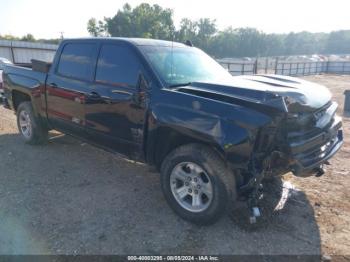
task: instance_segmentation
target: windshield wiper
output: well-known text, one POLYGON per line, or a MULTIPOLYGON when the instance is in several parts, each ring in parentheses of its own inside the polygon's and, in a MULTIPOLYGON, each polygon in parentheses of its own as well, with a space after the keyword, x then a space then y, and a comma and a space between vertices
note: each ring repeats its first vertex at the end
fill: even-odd
POLYGON ((192 84, 192 82, 188 82, 186 83, 182 83, 174 84, 167 86, 170 88, 174 88, 179 87, 188 86, 192 84))

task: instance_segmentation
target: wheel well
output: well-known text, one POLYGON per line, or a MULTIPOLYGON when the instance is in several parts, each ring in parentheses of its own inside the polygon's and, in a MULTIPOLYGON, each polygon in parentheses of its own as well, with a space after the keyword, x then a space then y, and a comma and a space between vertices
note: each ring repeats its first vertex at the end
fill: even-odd
POLYGON ((213 145, 210 145, 210 143, 195 138, 191 136, 186 135, 170 128, 164 127, 159 129, 157 133, 157 138, 154 157, 154 163, 159 170, 165 157, 172 151, 176 148, 183 145, 193 143, 203 144, 211 146, 213 149, 219 153, 220 157, 223 157, 223 154, 220 149, 213 145))
POLYGON ((12 90, 12 97, 14 109, 16 112, 18 107, 22 102, 27 101, 31 101, 31 100, 30 96, 26 94, 19 91, 14 90, 13 92, 12 90))

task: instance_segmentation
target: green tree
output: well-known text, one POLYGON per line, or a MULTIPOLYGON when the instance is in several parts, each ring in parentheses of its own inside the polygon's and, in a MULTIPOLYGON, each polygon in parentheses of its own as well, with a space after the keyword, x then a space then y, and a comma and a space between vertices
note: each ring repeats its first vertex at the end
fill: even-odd
POLYGON ((7 40, 20 40, 20 38, 18 37, 16 37, 12 35, 7 34, 5 35, 0 35, 0 39, 7 40))
POLYGON ((212 53, 211 47, 213 36, 217 33, 216 20, 212 20, 208 18, 202 18, 198 20, 197 25, 198 29, 197 40, 198 41, 197 45, 201 47, 202 49, 207 50, 208 50, 208 52, 212 53))
POLYGON ((164 9, 158 5, 150 5, 146 3, 143 3, 133 9, 129 4, 125 4, 122 10, 119 10, 113 18, 105 18, 104 22, 106 31, 112 36, 121 37, 140 37, 147 38, 164 39, 168 40, 172 39, 175 29, 172 18, 173 12, 171 9, 164 9))
POLYGON ((109 35, 119 37, 138 37, 171 40, 182 42, 189 40, 196 46, 218 58, 227 57, 242 57, 247 56, 251 57, 262 56, 291 55, 295 55, 321 53, 333 53, 337 54, 350 53, 350 30, 336 31, 329 34, 325 33, 317 33, 303 32, 284 34, 267 34, 254 28, 236 28, 230 27, 221 31, 217 31, 216 21, 208 18, 202 18, 198 20, 192 20, 188 18, 182 19, 178 30, 175 30, 173 19, 173 10, 162 7, 158 5, 152 5, 143 3, 133 8, 128 3, 112 17, 105 18, 101 21, 91 18, 87 24, 87 30, 93 36, 109 35))
POLYGON ((33 35, 28 33, 28 34, 22 37, 21 40, 24 41, 35 42, 35 39, 33 35))
POLYGON ((87 25, 87 29, 91 36, 97 37, 102 36, 104 35, 105 31, 105 23, 104 25, 103 21, 98 21, 94 18, 90 18, 88 21, 87 25))
POLYGON ((216 57, 222 58, 227 57, 236 57, 239 55, 237 52, 238 36, 235 31, 232 27, 230 27, 222 31, 218 32, 212 41, 210 49, 210 53, 214 55, 216 57))
POLYGON ((207 51, 210 51, 213 37, 217 32, 216 21, 208 18, 202 18, 197 21, 193 21, 187 18, 181 20, 179 29, 176 33, 176 37, 175 40, 180 42, 184 42, 190 40, 194 45, 207 51))
POLYGON ((238 28, 240 29, 235 29, 235 33, 237 34, 237 47, 236 52, 242 56, 254 57, 255 56, 261 56, 264 52, 264 48, 266 44, 264 40, 265 36, 265 34, 261 32, 254 28, 238 28))
POLYGON ((189 40, 194 41, 197 37, 198 30, 197 23, 187 18, 183 18, 180 22, 180 28, 176 33, 176 40, 180 42, 184 42, 187 40, 189 40))
POLYGON ((339 31, 334 31, 330 33, 325 46, 325 52, 331 54, 350 54, 350 30, 343 30, 339 31))
POLYGON ((281 34, 266 34, 264 38, 264 47, 260 49, 260 55, 263 56, 275 56, 284 55, 284 41, 285 35, 281 34))

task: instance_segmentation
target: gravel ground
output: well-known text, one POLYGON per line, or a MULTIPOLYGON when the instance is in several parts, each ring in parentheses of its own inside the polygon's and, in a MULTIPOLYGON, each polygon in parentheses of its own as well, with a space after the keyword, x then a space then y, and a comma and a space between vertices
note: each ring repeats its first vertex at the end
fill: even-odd
MULTIPOLYGON (((205 227, 196 226, 182 220, 173 213, 164 200, 159 186, 159 175, 146 165, 132 162, 88 145, 70 137, 52 132, 50 142, 44 146, 33 146, 25 145, 18 134, 13 112, 0 107, 0 254, 314 254, 343 255, 350 254, 350 218, 349 167, 350 147, 349 138, 323 177, 302 179, 287 175, 282 184, 277 181, 267 187, 265 197, 262 203, 263 218, 254 226, 249 225, 245 209, 239 209, 233 214, 228 215, 214 225, 205 227)), ((306 79, 328 85, 339 102, 343 101, 342 93, 350 81, 350 76, 313 76, 306 79)), ((350 119, 344 119, 345 135, 350 133, 350 119)))

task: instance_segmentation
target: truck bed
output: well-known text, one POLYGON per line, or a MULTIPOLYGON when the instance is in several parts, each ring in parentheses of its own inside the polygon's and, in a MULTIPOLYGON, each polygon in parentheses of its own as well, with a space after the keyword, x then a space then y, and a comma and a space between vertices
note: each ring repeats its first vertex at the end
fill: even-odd
POLYGON ((7 66, 4 70, 3 78, 4 84, 4 105, 12 109, 16 110, 18 104, 15 99, 14 94, 19 93, 23 95, 27 95, 28 99, 32 101, 33 107, 37 115, 45 116, 46 114, 44 110, 45 106, 45 98, 41 95, 45 93, 44 92, 45 83, 47 75, 46 73, 35 71, 30 68, 23 67, 17 66, 7 66))
MULTIPOLYGON (((37 81, 43 84, 45 83, 46 75, 46 73, 44 73, 32 70, 31 68, 12 65, 11 66, 7 66, 4 70, 4 74, 8 75, 10 78, 16 76, 26 77, 37 81)), ((29 87, 31 86, 26 86, 29 87)))

